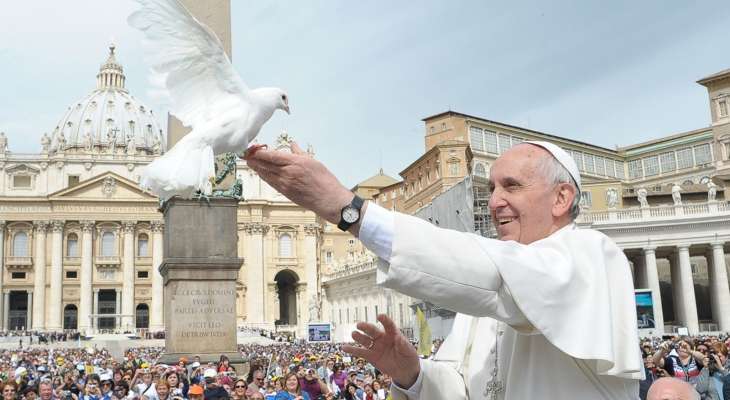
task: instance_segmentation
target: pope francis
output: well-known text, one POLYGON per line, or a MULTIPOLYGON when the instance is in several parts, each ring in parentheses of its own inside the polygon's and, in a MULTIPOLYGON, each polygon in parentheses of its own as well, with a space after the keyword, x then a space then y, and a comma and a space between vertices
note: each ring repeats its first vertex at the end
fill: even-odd
POLYGON ((450 335, 432 360, 420 360, 413 347, 385 314, 377 317, 383 327, 361 322, 352 338, 361 346, 346 346, 345 350, 372 362, 378 369, 393 376, 393 399, 638 399, 638 382, 643 377, 630 268, 621 250, 606 236, 594 230, 578 229, 573 222, 579 213, 580 175, 571 157, 560 148, 548 142, 525 142, 505 152, 493 165, 490 172, 490 212, 500 240, 488 239, 477 235, 441 229, 414 217, 392 212, 354 196, 319 162, 307 156, 296 145, 292 154, 265 150, 249 151, 246 161, 265 181, 293 201, 358 236, 363 243, 381 258, 376 279, 385 286, 458 312, 450 335))

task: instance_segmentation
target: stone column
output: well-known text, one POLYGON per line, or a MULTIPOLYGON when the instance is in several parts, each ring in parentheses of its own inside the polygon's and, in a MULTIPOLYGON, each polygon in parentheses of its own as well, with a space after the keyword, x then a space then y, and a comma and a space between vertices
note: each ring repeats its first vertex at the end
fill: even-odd
MULTIPOLYGON (((123 252, 122 269, 123 278, 121 312, 124 315, 121 320, 121 328, 125 331, 131 331, 134 327, 133 317, 134 311, 134 293, 135 289, 134 284, 135 280, 134 261, 134 234, 136 222, 132 221, 125 221, 122 223, 123 229, 123 252)), ((116 301, 119 303, 119 296, 116 301)))
MULTIPOLYGON (((120 311, 124 308, 123 301, 124 293, 120 291, 119 287, 115 289, 116 294, 115 301, 116 301, 115 308, 115 314, 124 314, 120 311)), ((115 324, 115 329, 122 329, 126 330, 127 328, 123 323, 126 317, 114 316, 115 324)))
POLYGON ((10 290, 8 289, 3 289, 3 308, 2 329, 4 330, 8 330, 9 326, 9 300, 10 290))
POLYGON ((35 316, 33 295, 33 290, 29 290, 27 293, 27 308, 26 321, 25 330, 36 329, 32 324, 32 320, 35 316))
POLYGON ((263 239, 269 228, 268 226, 260 223, 246 223, 244 228, 248 236, 248 251, 246 254, 245 262, 247 269, 247 281, 246 304, 247 323, 254 324, 265 322, 265 317, 266 313, 265 309, 264 292, 265 288, 264 265, 265 264, 263 239))
POLYGON ((51 258, 50 291, 48 323, 46 327, 49 331, 58 331, 62 330, 61 318, 62 300, 63 268, 63 239, 64 221, 55 220, 51 222, 51 239, 52 243, 51 258))
POLYGON ((93 302, 92 297, 93 254, 93 237, 94 221, 81 221, 82 234, 80 282, 78 319, 79 331, 83 333, 93 328, 90 314, 95 313, 92 307, 93 302))
MULTIPOLYGON (((719 326, 719 331, 730 331, 730 289, 728 285, 728 278, 723 243, 712 243, 712 263, 708 263, 710 268, 710 280, 711 296, 713 313, 719 326)), ((707 260, 710 261, 710 256, 707 260)))
POLYGON ((644 253, 645 262, 644 262, 647 287, 651 290, 653 306, 654 318, 658 334, 664 333, 664 323, 662 303, 658 274, 656 256, 654 247, 648 247, 643 249, 644 253))
POLYGON ((681 281, 682 301, 678 306, 683 310, 684 322, 689 331, 689 335, 696 335, 699 331, 699 324, 696 304, 696 300, 693 281, 689 251, 689 245, 678 245, 679 270, 681 281))
POLYGON ((152 268, 151 272, 152 276, 152 294, 150 312, 150 331, 154 332, 164 330, 163 301, 164 297, 163 278, 159 271, 163 258, 163 237, 164 223, 161 221, 151 221, 152 239, 152 268))
POLYGON ((46 275, 46 233, 48 226, 48 221, 34 221, 35 232, 34 271, 34 292, 36 293, 32 311, 32 323, 25 329, 43 330, 45 327, 45 297, 46 275))
POLYGON ((317 251, 317 242, 320 229, 319 224, 308 224, 304 226, 305 237, 304 240, 304 255, 306 282, 306 301, 302 306, 302 317, 301 326, 306 327, 308 322, 321 321, 320 311, 321 311, 319 299, 318 282, 317 251))
MULTIPOLYGON (((3 276, 4 278, 4 257, 5 239, 4 235, 6 222, 4 220, 0 220, 0 290, 2 290, 4 285, 3 276)), ((7 317, 7 298, 4 296, 0 298, 0 310, 2 310, 2 316, 0 316, 0 329, 5 330, 7 329, 7 325, 6 321, 7 317)))
MULTIPOLYGON (((92 302, 93 306, 92 310, 92 314, 98 315, 99 311, 98 303, 99 295, 99 289, 93 289, 93 293, 92 302)), ((96 332, 98 328, 98 316, 94 316, 96 317, 92 317, 92 319, 90 322, 92 329, 92 331, 96 332)))

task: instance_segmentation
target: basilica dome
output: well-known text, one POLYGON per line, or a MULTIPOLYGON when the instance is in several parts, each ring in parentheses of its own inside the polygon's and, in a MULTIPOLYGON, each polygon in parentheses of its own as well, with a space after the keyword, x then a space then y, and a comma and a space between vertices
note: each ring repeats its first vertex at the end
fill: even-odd
POLYGON ((125 77, 122 66, 116 61, 115 46, 111 44, 108 58, 97 75, 97 88, 82 99, 70 105, 54 129, 50 139, 46 136, 41 140, 45 151, 56 152, 60 151, 71 152, 103 152, 115 154, 123 153, 128 155, 145 154, 158 154, 165 149, 165 139, 152 111, 129 93, 125 86, 125 77))

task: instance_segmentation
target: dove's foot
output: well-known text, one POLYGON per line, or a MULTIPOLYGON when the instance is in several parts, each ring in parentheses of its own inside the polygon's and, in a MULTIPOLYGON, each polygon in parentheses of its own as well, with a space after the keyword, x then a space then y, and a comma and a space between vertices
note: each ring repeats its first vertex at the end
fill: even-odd
POLYGON ((243 159, 246 159, 254 155, 258 150, 268 148, 268 144, 252 144, 252 145, 248 147, 246 151, 244 152, 243 159))
POLYGON ((195 193, 194 198, 201 202, 204 201, 205 201, 208 206, 210 206, 210 196, 200 191, 199 191, 195 193))

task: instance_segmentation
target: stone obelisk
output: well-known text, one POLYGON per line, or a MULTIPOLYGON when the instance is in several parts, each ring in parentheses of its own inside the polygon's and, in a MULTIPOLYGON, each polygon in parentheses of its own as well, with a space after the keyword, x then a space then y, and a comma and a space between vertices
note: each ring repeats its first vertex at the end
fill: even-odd
POLYGON ((218 361, 221 354, 225 354, 234 365, 245 363, 237 349, 236 304, 236 283, 243 260, 237 256, 237 219, 238 199, 213 198, 209 201, 185 200, 175 197, 166 202, 162 208, 167 233, 164 238, 164 257, 160 269, 164 285, 165 354, 161 361, 174 364, 181 357, 200 356, 202 362, 218 361))

